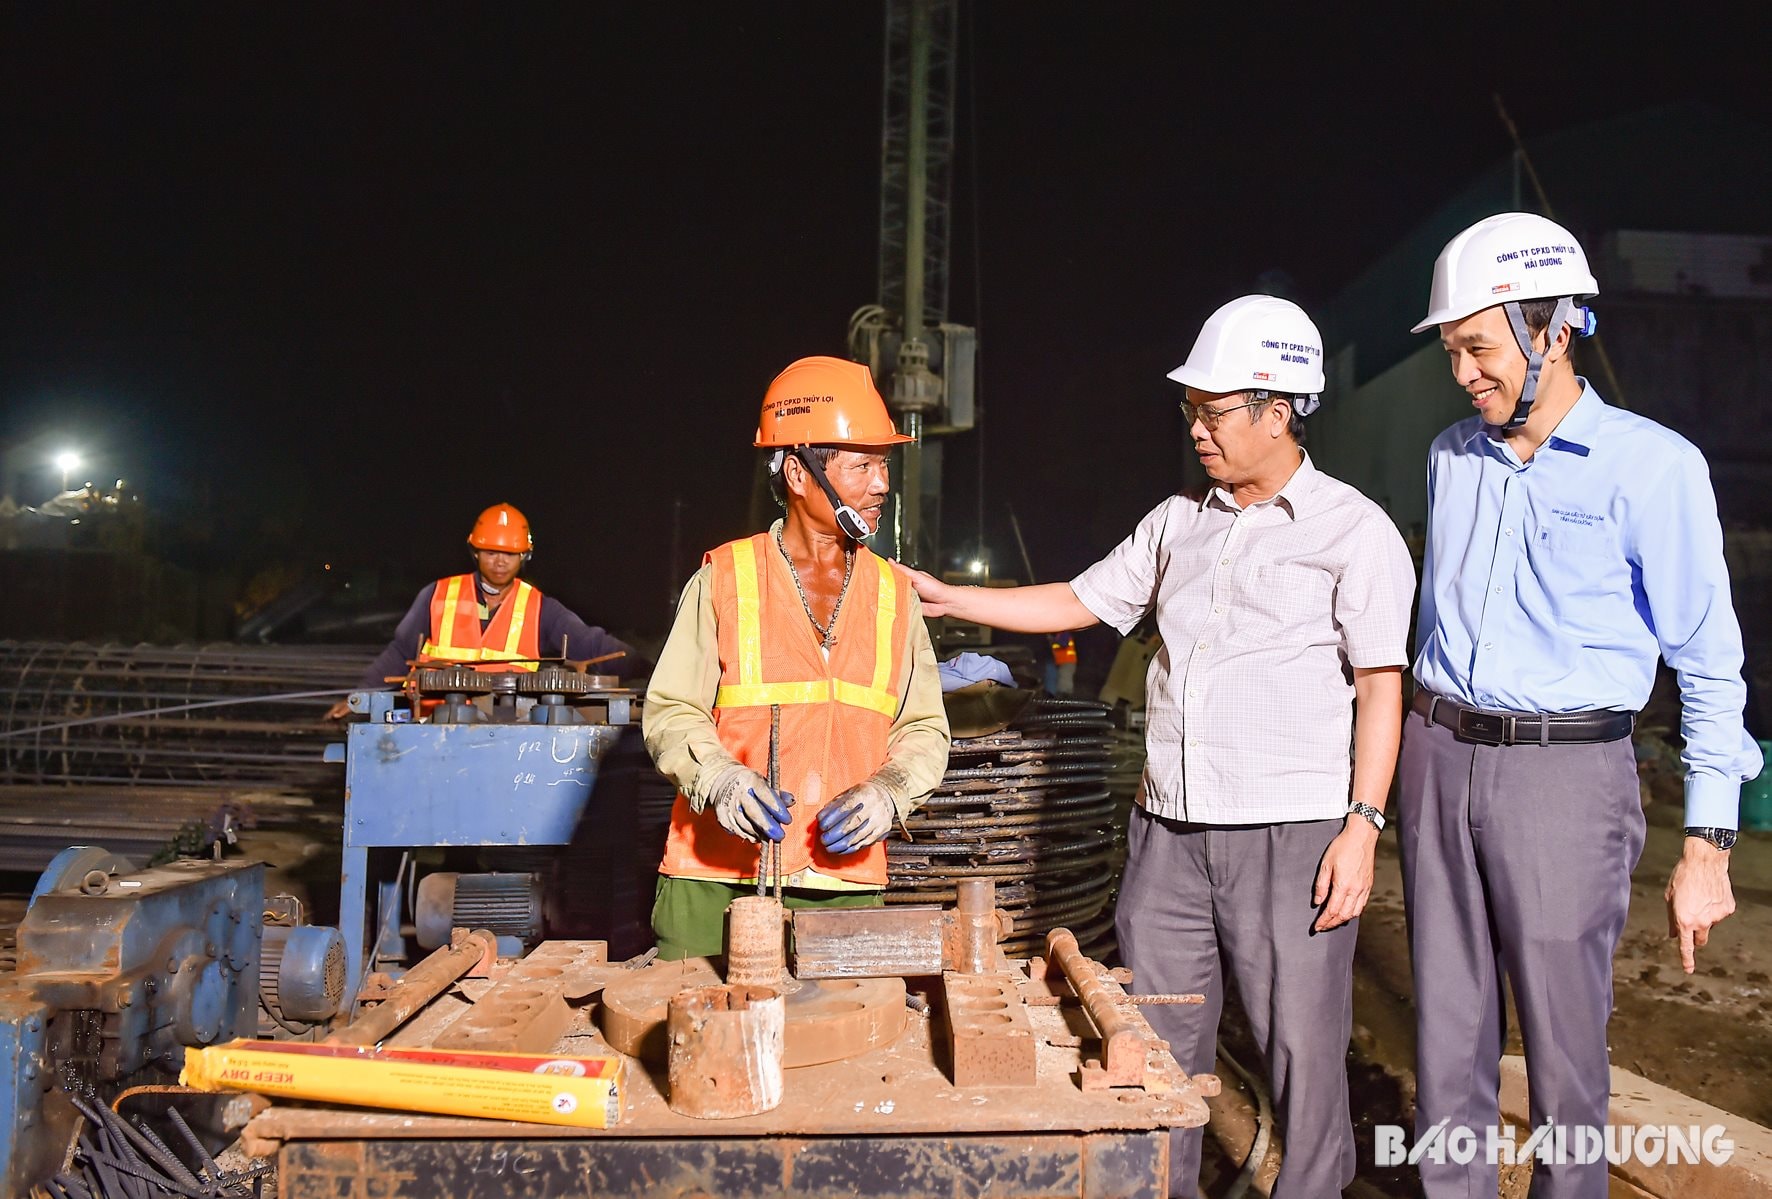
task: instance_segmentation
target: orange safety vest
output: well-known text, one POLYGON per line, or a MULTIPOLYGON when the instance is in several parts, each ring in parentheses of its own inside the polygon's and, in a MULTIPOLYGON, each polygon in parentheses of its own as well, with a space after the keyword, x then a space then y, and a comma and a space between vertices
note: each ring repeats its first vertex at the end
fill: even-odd
MULTIPOLYGON (((721 744, 737 761, 767 778, 772 706, 779 706, 779 785, 796 799, 782 845, 782 872, 788 876, 809 866, 826 875, 883 888, 887 880, 885 843, 837 857, 819 843, 815 815, 826 802, 865 780, 886 761, 890 729, 898 714, 907 664, 903 659, 910 583, 899 567, 859 547, 828 663, 804 611, 789 569, 769 533, 725 544, 709 553, 721 675, 712 714, 721 744)), ((760 848, 722 829, 711 806, 698 815, 679 793, 660 872, 675 877, 730 879, 756 877, 760 848)))
POLYGON ((520 580, 513 581, 514 592, 500 604, 483 630, 479 614, 479 597, 474 574, 462 574, 437 581, 430 604, 430 636, 421 646, 420 658, 473 664, 475 669, 488 672, 537 671, 540 653, 539 636, 542 595, 537 589, 520 580))

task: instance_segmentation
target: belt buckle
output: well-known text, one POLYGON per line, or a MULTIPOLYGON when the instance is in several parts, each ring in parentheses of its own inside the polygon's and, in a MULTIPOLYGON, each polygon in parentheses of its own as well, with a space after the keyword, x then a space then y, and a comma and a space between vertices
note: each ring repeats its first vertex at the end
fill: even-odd
POLYGON ((1457 712, 1455 731, 1459 740, 1498 747, 1505 744, 1506 717, 1498 713, 1490 713, 1461 708, 1457 712))

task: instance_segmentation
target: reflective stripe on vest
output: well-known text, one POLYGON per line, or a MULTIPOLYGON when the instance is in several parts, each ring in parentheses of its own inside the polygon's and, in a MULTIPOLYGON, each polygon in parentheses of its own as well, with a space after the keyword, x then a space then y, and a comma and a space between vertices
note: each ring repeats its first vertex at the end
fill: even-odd
POLYGON ((863 686, 840 679, 822 679, 768 683, 761 682, 762 672, 759 577, 753 541, 743 540, 732 544, 737 613, 736 640, 740 683, 720 686, 715 701, 716 708, 755 707, 835 702, 873 710, 893 719, 897 715, 900 699, 892 687, 893 633, 898 608, 896 577, 888 562, 880 562, 878 591, 874 674, 870 685, 863 686))
POLYGON ((444 591, 440 606, 433 598, 431 636, 421 645, 421 658, 455 662, 496 664, 503 670, 532 671, 538 669, 540 593, 526 582, 516 581, 513 593, 503 602, 483 630, 480 625, 478 592, 471 575, 457 575, 438 582, 444 591), (463 641, 471 636, 475 644, 458 643, 458 633, 463 641))

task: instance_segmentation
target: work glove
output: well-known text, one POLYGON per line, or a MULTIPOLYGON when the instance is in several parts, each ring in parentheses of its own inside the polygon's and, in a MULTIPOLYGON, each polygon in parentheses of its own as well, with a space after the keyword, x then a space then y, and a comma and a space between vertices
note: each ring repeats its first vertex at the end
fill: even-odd
POLYGON ((882 840, 891 829, 896 810, 892 797, 885 786, 871 779, 843 792, 820 810, 818 817, 821 841, 825 849, 836 856, 861 850, 882 840))
POLYGON ((721 781, 712 804, 717 820, 728 832, 749 842, 758 843, 763 840, 780 841, 784 835, 784 827, 792 822, 788 809, 793 799, 789 796, 772 791, 765 779, 749 769, 740 767, 731 771, 729 777, 721 781))

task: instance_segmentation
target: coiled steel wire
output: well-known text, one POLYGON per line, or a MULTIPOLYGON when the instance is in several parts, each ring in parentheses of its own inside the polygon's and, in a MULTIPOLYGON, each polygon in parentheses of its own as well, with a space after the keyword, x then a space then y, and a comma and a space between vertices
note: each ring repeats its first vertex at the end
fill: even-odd
POLYGON ((1013 957, 1038 952, 1050 927, 1071 927, 1085 950, 1099 957, 1113 948, 1112 903, 1125 848, 1122 803, 1110 788, 1114 726, 1106 706, 1091 701, 1036 697, 1008 728, 986 736, 955 739, 943 780, 924 806, 888 841, 888 904, 955 903, 957 880, 970 877, 993 878, 998 906, 1010 914, 1014 926, 1003 947, 1013 957))

